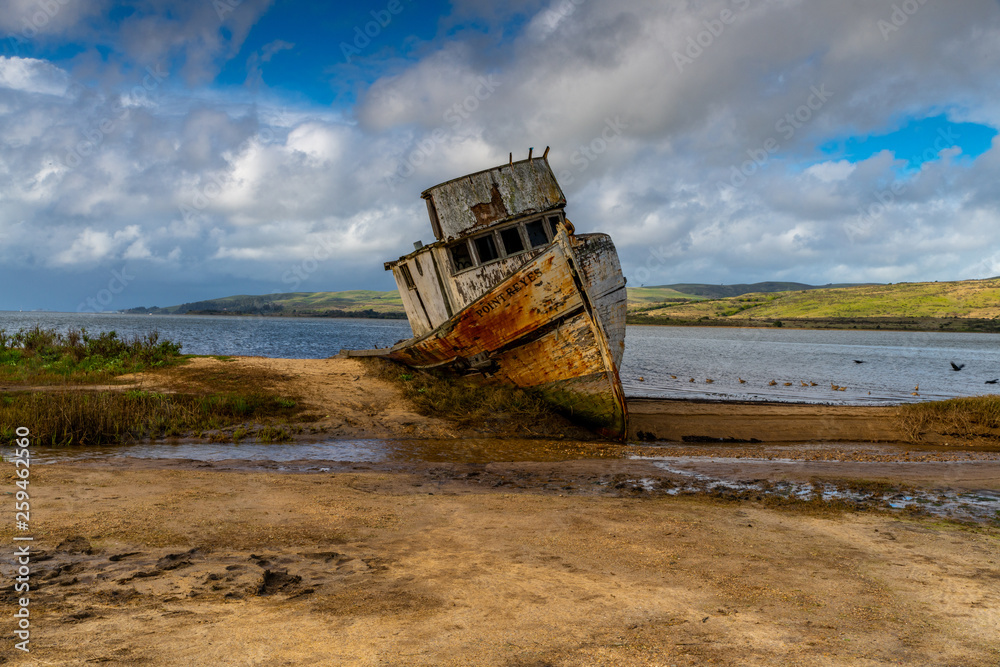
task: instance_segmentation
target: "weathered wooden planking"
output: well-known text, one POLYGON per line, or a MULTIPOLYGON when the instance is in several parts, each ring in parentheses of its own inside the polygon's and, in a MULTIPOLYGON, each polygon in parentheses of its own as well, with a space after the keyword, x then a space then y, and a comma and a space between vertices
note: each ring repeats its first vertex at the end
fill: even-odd
POLYGON ((556 328, 539 337, 507 351, 497 359, 499 369, 493 379, 519 386, 537 388, 549 402, 558 406, 577 420, 594 427, 609 437, 622 437, 627 429, 625 405, 616 369, 608 365, 601 351, 602 343, 596 334, 598 330, 585 310, 580 310, 556 328))
POLYGON ((421 196, 429 201, 432 221, 438 240, 452 240, 505 220, 565 206, 565 197, 544 157, 516 162, 455 179, 427 189, 421 196))
POLYGON ((575 271, 570 241, 563 231, 544 252, 439 328, 423 336, 397 345, 387 354, 390 358, 415 367, 489 363, 489 373, 494 380, 524 387, 538 387, 549 400, 613 437, 623 437, 627 431, 627 412, 614 357, 581 276, 575 271))
POLYGON ((627 311, 627 295, 625 283, 614 244, 607 234, 582 234, 570 237, 575 255, 580 266, 586 288, 597 310, 600 322, 608 341, 616 367, 620 368, 624 353, 625 323, 627 311))
POLYGON ((584 304, 576 288, 561 246, 555 245, 546 253, 529 263, 433 332, 399 345, 399 353, 407 358, 398 359, 415 366, 426 366, 493 352, 564 313, 580 308, 584 304))

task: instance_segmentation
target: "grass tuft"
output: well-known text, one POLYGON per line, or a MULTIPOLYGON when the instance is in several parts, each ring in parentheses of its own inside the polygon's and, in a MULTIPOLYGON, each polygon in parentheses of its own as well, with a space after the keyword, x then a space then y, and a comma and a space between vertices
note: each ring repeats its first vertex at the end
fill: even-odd
POLYGON ((908 442, 917 443, 925 441, 929 433, 948 435, 959 439, 976 440, 984 439, 996 441, 1000 438, 1000 396, 996 395, 957 398, 948 400, 904 405, 897 410, 896 425, 908 442))
POLYGON ((436 373, 420 371, 380 358, 363 358, 362 361, 371 375, 390 382, 399 388, 419 413, 452 421, 461 427, 497 434, 533 436, 559 436, 564 435, 585 439, 593 437, 588 431, 575 427, 552 406, 535 392, 505 385, 485 384, 472 378, 455 378, 436 373))
POLYGON ((47 445, 89 445, 122 444, 145 438, 182 436, 207 431, 219 431, 212 437, 237 440, 252 434, 266 442, 280 442, 292 439, 286 430, 269 424, 253 432, 244 425, 249 422, 272 422, 293 417, 295 409, 286 406, 295 402, 255 389, 248 394, 171 394, 143 391, 115 391, 93 392, 76 391, 14 392, 3 395, 0 405, 0 444, 12 444, 16 426, 28 426, 36 443, 47 445), (232 436, 220 432, 235 426, 232 436))
POLYGON ((70 329, 66 334, 36 326, 12 333, 0 328, 0 381, 8 384, 35 385, 106 382, 117 375, 164 367, 178 362, 183 358, 180 353, 181 345, 168 340, 160 340, 159 333, 154 331, 141 336, 122 338, 113 330, 92 337, 83 329, 70 329))
POLYGON ((12 334, 0 329, 0 380, 25 390, 0 393, 0 444, 12 443, 16 426, 27 426, 38 443, 53 445, 96 445, 125 443, 145 438, 199 435, 216 441, 256 437, 266 442, 280 442, 292 439, 288 430, 275 424, 288 422, 303 409, 295 398, 277 395, 273 387, 283 376, 258 368, 226 364, 210 369, 184 366, 189 358, 180 355, 180 344, 160 340, 157 332, 124 340, 111 331, 92 338, 83 330, 71 330, 65 334, 37 327, 12 334), (163 377, 156 371, 177 365, 170 373, 175 380, 165 392, 126 388, 96 391, 96 387, 80 386, 97 381, 110 382, 123 373, 141 373, 149 377, 163 377))

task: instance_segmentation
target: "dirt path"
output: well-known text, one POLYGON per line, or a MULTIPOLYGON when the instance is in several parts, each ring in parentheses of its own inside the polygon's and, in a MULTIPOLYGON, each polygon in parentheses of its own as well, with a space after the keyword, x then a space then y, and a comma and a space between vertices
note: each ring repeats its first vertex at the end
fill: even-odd
MULTIPOLYGON (((1000 662, 1000 552, 995 529, 966 530, 936 522, 870 514, 809 513, 754 504, 596 492, 571 483, 517 490, 431 476, 420 470, 391 472, 357 469, 335 473, 289 474, 203 470, 121 460, 111 465, 57 464, 32 468, 34 546, 45 552, 32 571, 32 655, 25 657, 11 648, 13 593, 6 589, 0 611, 4 664, 227 665, 852 665, 933 664, 990 665, 1000 662)), ((11 545, 10 522, 0 527, 0 539, 11 545)), ((541 477, 556 482, 556 468, 541 477)))
POLYGON ((257 376, 277 393, 302 400, 309 410, 308 424, 311 432, 318 432, 331 437, 375 438, 455 438, 463 433, 444 420, 418 414, 411 409, 397 388, 390 383, 371 375, 363 364, 355 359, 336 358, 322 359, 284 359, 257 357, 197 357, 182 366, 164 371, 121 377, 126 382, 149 389, 175 391, 190 386, 195 380, 206 389, 211 389, 213 375, 230 376, 234 370, 252 377, 257 376))

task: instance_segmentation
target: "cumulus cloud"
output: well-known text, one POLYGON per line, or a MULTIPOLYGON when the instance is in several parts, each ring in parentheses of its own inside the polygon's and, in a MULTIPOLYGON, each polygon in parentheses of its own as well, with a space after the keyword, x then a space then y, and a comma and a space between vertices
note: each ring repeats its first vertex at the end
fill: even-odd
POLYGON ((38 59, 0 56, 0 88, 5 88, 11 90, 52 95, 61 95, 66 92, 69 81, 68 73, 46 61, 38 59))
POLYGON ((139 226, 131 225, 124 229, 110 233, 100 230, 95 230, 88 227, 82 230, 72 242, 69 248, 55 255, 52 259, 55 265, 93 264, 110 259, 122 248, 127 246, 130 251, 135 245, 140 234, 139 226))

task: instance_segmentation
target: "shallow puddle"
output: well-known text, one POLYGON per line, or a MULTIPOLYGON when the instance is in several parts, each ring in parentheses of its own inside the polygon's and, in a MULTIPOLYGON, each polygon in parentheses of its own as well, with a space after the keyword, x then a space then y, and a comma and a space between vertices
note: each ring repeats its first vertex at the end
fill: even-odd
MULTIPOLYGON (((877 506, 900 510, 918 510, 922 513, 963 521, 1000 522, 1000 491, 986 490, 958 490, 947 488, 918 488, 905 483, 839 480, 833 481, 816 480, 804 481, 765 478, 774 475, 776 468, 786 467, 800 473, 828 473, 837 471, 836 462, 815 462, 787 459, 763 459, 716 457, 668 457, 633 457, 637 460, 651 461, 655 467, 690 481, 661 489, 666 494, 733 492, 742 495, 751 493, 766 497, 792 498, 805 501, 841 502, 857 506, 877 506)), ((862 464, 871 477, 904 477, 907 468, 920 469, 929 466, 976 466, 977 461, 951 461, 946 463, 908 462, 862 464), (886 470, 891 468, 894 474, 886 475, 886 470)), ((646 490, 653 490, 657 483, 652 479, 643 479, 646 490)))
POLYGON ((35 448, 35 461, 46 463, 122 458, 191 460, 208 462, 234 460, 287 462, 292 461, 313 461, 387 463, 438 462, 443 463, 481 463, 517 461, 552 462, 585 459, 608 459, 621 458, 626 454, 623 446, 608 443, 547 440, 510 440, 506 439, 394 440, 362 439, 358 440, 332 440, 315 443, 278 443, 274 444, 246 443, 159 442, 105 447, 81 447, 35 448))

